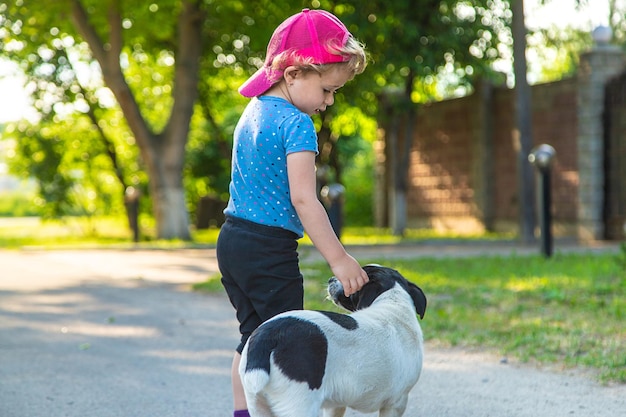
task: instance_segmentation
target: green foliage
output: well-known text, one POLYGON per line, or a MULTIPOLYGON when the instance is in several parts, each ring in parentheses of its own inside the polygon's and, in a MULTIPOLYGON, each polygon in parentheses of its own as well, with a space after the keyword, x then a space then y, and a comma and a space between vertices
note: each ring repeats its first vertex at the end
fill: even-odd
POLYGON ((119 213, 123 212, 122 201, 123 192, 110 167, 110 161, 103 150, 96 133, 85 118, 60 119, 57 123, 48 123, 44 122, 34 125, 24 122, 18 123, 19 140, 15 140, 15 152, 8 161, 11 172, 21 178, 31 177, 37 179, 39 198, 37 200, 40 212, 45 218, 60 217, 66 215, 91 215, 119 213))
MULTIPOLYGON (((350 154, 341 150, 341 155, 354 155, 346 166, 343 178, 344 185, 346 189, 344 212, 344 224, 347 226, 368 226, 374 224, 373 213, 373 194, 375 181, 374 174, 372 148, 364 145, 362 149, 355 153, 350 154)), ((343 144, 340 140, 339 145, 343 144)))
POLYGON ((341 182, 346 189, 344 201, 344 225, 371 225, 373 221, 372 208, 373 204, 372 193, 374 184, 373 169, 374 155, 372 145, 376 139, 377 126, 374 120, 366 115, 360 108, 347 106, 343 99, 336 104, 337 108, 329 122, 331 131, 336 133, 332 136, 334 150, 336 158, 329 157, 327 163, 335 162, 334 171, 328 175, 328 182, 341 182), (339 179, 336 171, 340 171, 341 175, 339 179))
POLYGON ((586 31, 570 28, 560 29, 555 28, 542 29, 530 34, 528 38, 529 49, 528 54, 535 59, 530 60, 531 66, 533 62, 540 67, 537 68, 530 67, 528 72, 536 77, 532 82, 546 82, 555 81, 569 77, 574 76, 578 68, 579 58, 580 53, 590 49, 592 45, 591 34, 586 31))
POLYGON ((18 175, 22 174, 23 179, 28 176, 19 171, 23 170, 39 179, 39 192, 43 200, 48 203, 42 207, 42 215, 51 217, 58 216, 68 211, 71 204, 69 197, 69 191, 74 184, 69 172, 59 169, 63 160, 65 148, 64 144, 54 132, 41 131, 33 129, 21 141, 17 142, 18 151, 15 155, 29 155, 29 159, 23 158, 18 161, 14 158, 9 159, 11 171, 18 175))
POLYGON ((230 164, 233 132, 240 115, 247 101, 237 93, 237 89, 241 82, 241 78, 225 69, 220 76, 209 77, 201 80, 199 86, 200 98, 192 124, 186 151, 185 170, 185 181, 189 210, 193 214, 200 198, 208 195, 224 201, 228 200, 228 186, 230 179, 230 164))
MULTIPOLYGON (((38 120, 22 120, 8 128, 5 137, 13 138, 16 145, 14 156, 9 160, 11 171, 22 178, 32 177, 38 181, 42 214, 47 217, 58 217, 66 215, 89 215, 123 213, 123 189, 130 185, 146 190, 146 176, 139 163, 138 150, 120 111, 107 89, 103 88, 99 72, 85 43, 78 42, 79 38, 67 19, 55 19, 69 13, 68 3, 58 2, 50 9, 42 10, 33 3, 16 2, 4 17, 3 24, 11 28, 0 41, 5 45, 10 45, 8 56, 18 61, 29 80, 27 87, 33 93, 33 104, 40 114, 38 120), (25 19, 32 23, 27 27, 19 27, 25 19)), ((147 55, 138 42, 127 67, 129 83, 146 100, 147 118, 156 125, 163 122, 163 111, 168 105, 167 97, 162 97, 171 87, 171 64, 164 54, 147 55)))
MULTIPOLYGON (((624 18, 626 15, 626 6, 624 3, 617 0, 609 0, 608 3, 609 9, 608 22, 613 32, 613 38, 615 43, 622 46, 622 48, 626 47, 626 19, 624 18)), ((587 3, 591 0, 584 0, 587 3)))
MULTIPOLYGON (((357 93, 364 109, 374 114, 377 93, 384 89, 398 88, 412 92, 419 81, 421 93, 429 91, 429 86, 443 82, 449 85, 470 85, 475 77, 492 75, 493 71, 490 64, 501 57, 502 46, 510 46, 512 41, 508 27, 511 17, 508 2, 488 0, 475 1, 471 3, 454 0, 426 0, 417 5, 411 0, 363 2, 358 0, 343 1, 325 1, 313 2, 336 13, 346 24, 356 37, 366 44, 372 58, 366 79, 360 81, 357 93)), ((425 101, 433 98, 418 94, 413 98, 425 101)))
MULTIPOLYGON (((425 0, 417 8, 413 0, 363 2, 355 0, 319 0, 292 2, 285 0, 235 0, 226 2, 206 1, 202 3, 203 50, 198 89, 199 97, 187 140, 184 180, 189 211, 193 213, 198 199, 207 193, 224 199, 228 177, 230 137, 238 115, 245 102, 235 91, 241 82, 262 65, 267 44, 273 30, 283 19, 304 7, 328 9, 338 15, 355 35, 366 44, 372 60, 366 72, 345 86, 327 120, 340 155, 336 169, 350 189, 351 195, 347 207, 351 219, 360 224, 368 222, 367 208, 371 206, 372 151, 378 93, 389 88, 403 89, 413 101, 426 101, 459 85, 468 87, 476 76, 492 73, 490 64, 499 58, 501 46, 511 45, 507 27, 511 14, 506 1, 425 0), (444 90, 437 88, 441 83, 450 86, 444 90)), ((20 144, 12 170, 24 176, 37 175, 47 215, 121 213, 124 187, 133 186, 142 190, 142 211, 150 210, 145 161, 141 158, 129 126, 138 120, 125 120, 104 81, 91 49, 74 26, 72 0, 0 2, 0 44, 6 57, 19 63, 28 78, 35 106, 42 117, 29 125, 23 122, 10 135, 20 144), (39 161, 30 161, 30 150, 51 154, 39 161), (35 134, 36 126, 53 133, 35 134)), ((121 17, 120 62, 129 91, 124 100, 134 100, 149 131, 160 131, 171 119, 174 86, 180 81, 175 65, 180 49, 176 17, 184 7, 181 0, 148 2, 81 0, 89 21, 106 47, 112 46, 117 40, 109 11, 119 11, 121 17)))
POLYGON ((35 204, 35 195, 32 193, 28 193, 20 191, 4 191, 0 193, 0 217, 17 217, 38 216, 42 214, 39 209, 35 204))

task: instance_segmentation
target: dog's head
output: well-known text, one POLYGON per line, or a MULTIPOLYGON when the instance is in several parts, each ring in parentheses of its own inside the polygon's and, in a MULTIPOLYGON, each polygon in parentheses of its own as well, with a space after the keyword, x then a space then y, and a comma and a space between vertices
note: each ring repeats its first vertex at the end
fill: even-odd
POLYGON ((401 286, 410 296, 413 301, 416 311, 422 319, 425 313, 427 302, 426 297, 422 290, 416 285, 408 281, 396 270, 378 265, 368 265, 363 268, 369 277, 369 282, 364 285, 359 291, 346 298, 342 284, 334 277, 330 278, 328 286, 328 293, 331 300, 337 305, 350 311, 354 311, 368 307, 372 304, 377 297, 397 285, 401 286))

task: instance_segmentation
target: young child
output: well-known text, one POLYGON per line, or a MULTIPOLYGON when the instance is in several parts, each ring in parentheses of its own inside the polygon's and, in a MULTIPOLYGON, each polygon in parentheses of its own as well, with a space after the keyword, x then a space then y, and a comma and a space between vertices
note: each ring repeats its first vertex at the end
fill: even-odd
POLYGON ((288 18, 275 30, 268 45, 265 65, 247 80, 238 90, 243 96, 252 98, 241 117, 234 132, 230 198, 225 212, 227 220, 221 229, 217 244, 217 256, 223 284, 234 308, 240 325, 241 341, 236 350, 231 371, 235 417, 248 417, 247 407, 238 371, 241 351, 251 333, 264 321, 284 311, 303 308, 303 278, 299 270, 297 241, 305 231, 328 263, 333 273, 343 285, 346 296, 356 292, 368 281, 367 275, 354 258, 348 254, 335 235, 327 215, 316 194, 315 157, 318 151, 317 138, 311 115, 321 112, 334 103, 334 93, 366 67, 366 54, 362 45, 355 40, 338 18, 324 10, 305 10, 288 18))

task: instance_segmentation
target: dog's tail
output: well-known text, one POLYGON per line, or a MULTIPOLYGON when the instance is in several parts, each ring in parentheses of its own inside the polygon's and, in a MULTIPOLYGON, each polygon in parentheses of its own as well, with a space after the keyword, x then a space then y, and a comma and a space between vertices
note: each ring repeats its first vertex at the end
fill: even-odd
POLYGON ((259 394, 268 383, 270 378, 269 377, 269 373, 262 369, 252 369, 246 370, 242 376, 242 383, 248 393, 259 394))
POLYGON ((249 339, 242 353, 242 360, 239 370, 241 380, 246 392, 256 394, 260 393, 268 383, 270 378, 270 360, 272 352, 276 346, 276 341, 271 332, 269 332, 266 325, 258 328, 249 339))
MULTIPOLYGON (((272 369, 282 374, 289 380, 307 383, 311 390, 320 388, 323 379, 328 350, 328 343, 326 337, 318 325, 301 317, 283 316, 265 322, 253 332, 242 352, 242 360, 239 371, 246 393, 259 394, 270 381, 272 369)), ((319 316, 320 312, 310 312, 314 315, 319 316)))

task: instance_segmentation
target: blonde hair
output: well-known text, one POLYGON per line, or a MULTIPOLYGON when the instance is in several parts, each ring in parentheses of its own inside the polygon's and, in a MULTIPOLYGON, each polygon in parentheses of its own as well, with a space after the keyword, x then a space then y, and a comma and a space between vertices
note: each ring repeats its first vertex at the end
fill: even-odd
POLYGON ((282 72, 289 66, 295 66, 304 71, 314 71, 322 74, 337 65, 344 66, 351 74, 350 80, 356 75, 363 73, 367 65, 368 56, 363 44, 352 36, 349 36, 344 46, 333 43, 326 44, 326 50, 333 54, 344 56, 346 59, 342 62, 323 64, 316 64, 311 57, 304 57, 300 55, 298 50, 292 49, 283 52, 274 57, 270 66, 272 73, 276 74, 276 79, 272 81, 276 84, 282 77, 282 72))

